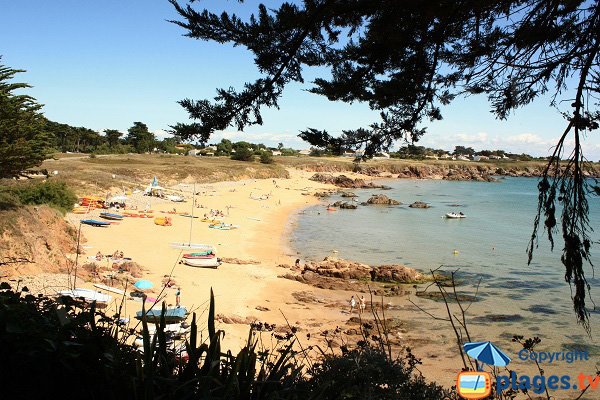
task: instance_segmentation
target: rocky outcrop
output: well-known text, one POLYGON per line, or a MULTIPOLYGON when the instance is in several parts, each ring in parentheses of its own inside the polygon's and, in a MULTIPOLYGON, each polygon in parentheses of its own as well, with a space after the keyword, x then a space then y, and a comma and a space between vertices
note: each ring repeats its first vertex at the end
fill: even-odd
POLYGON ((386 265, 376 266, 372 268, 371 277, 372 281, 395 283, 411 283, 422 282, 427 279, 424 275, 412 268, 398 264, 393 264, 391 265, 386 265))
POLYGON ((358 197, 355 193, 351 192, 342 192, 341 195, 341 197, 345 198, 349 198, 358 197))
POLYGON ((343 209, 357 209, 357 205, 346 202, 338 201, 334 202, 336 203, 331 204, 331 207, 337 207, 343 209))
POLYGON ((382 185, 377 185, 372 182, 366 182, 362 179, 353 179, 348 177, 344 175, 335 176, 328 174, 317 173, 312 176, 310 180, 333 185, 344 188, 370 188, 385 189, 389 187, 382 185))
POLYGON ((323 276, 345 279, 345 280, 352 279, 370 279, 371 267, 365 264, 345 260, 332 257, 326 257, 324 260, 318 263, 314 262, 310 262, 305 265, 304 271, 311 271, 323 276))
POLYGON ((429 208, 432 207, 428 204, 424 202, 420 201, 417 201, 409 205, 410 208, 429 208))
POLYGON ((373 195, 368 199, 366 203, 368 204, 383 205, 398 205, 402 204, 402 203, 396 200, 387 197, 386 195, 379 194, 377 195, 373 195))
MULTIPOLYGON (((320 288, 336 290, 345 290, 359 292, 367 292, 371 289, 375 294, 394 295, 402 295, 405 291, 398 284, 412 284, 425 282, 431 279, 412 268, 400 264, 374 266, 332 257, 326 257, 322 262, 308 262, 300 274, 287 273, 281 277, 293 280, 320 288), (379 287, 368 287, 374 282, 390 283, 395 285, 387 285, 379 287)), ((290 265, 288 269, 295 270, 290 265)))

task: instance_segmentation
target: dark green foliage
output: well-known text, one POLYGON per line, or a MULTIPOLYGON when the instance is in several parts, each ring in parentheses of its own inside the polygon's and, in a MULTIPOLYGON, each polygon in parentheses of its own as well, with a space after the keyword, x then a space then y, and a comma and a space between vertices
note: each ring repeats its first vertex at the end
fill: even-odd
POLYGON ((430 400, 446 398, 444 389, 432 383, 428 383, 420 376, 413 375, 413 367, 400 360, 389 361, 385 353, 379 349, 368 346, 349 351, 340 356, 328 356, 321 362, 316 364, 310 372, 311 378, 305 383, 307 393, 317 393, 320 399, 336 399, 355 400, 369 399, 376 400, 399 399, 417 399, 430 400))
POLYGON ((18 95, 13 92, 31 87, 24 83, 10 82, 16 74, 25 71, 12 69, 0 64, 0 178, 9 178, 21 175, 26 169, 40 165, 49 154, 49 150, 52 144, 52 136, 45 128, 45 119, 40 112, 42 105, 38 104, 35 99, 27 95, 18 95))
POLYGON ((248 147, 238 147, 236 151, 236 152, 231 155, 231 159, 235 160, 244 161, 254 161, 254 152, 248 147))
POLYGON ((7 283, 1 283, 0 288, 0 372, 3 398, 78 398, 127 399, 244 399, 249 400, 272 399, 359 399, 368 398, 437 399, 447 398, 441 388, 425 382, 412 374, 413 364, 399 361, 389 362, 385 354, 366 345, 338 356, 327 356, 319 365, 293 349, 296 339, 293 329, 287 334, 273 334, 275 326, 261 323, 254 325, 249 334, 247 344, 237 355, 222 350, 221 343, 224 332, 215 328, 215 305, 212 290, 208 315, 208 342, 199 343, 196 315, 192 318, 190 334, 186 342, 188 361, 184 361, 168 348, 164 316, 160 319, 156 335, 149 335, 147 320, 141 320, 143 352, 139 353, 133 348, 124 344, 130 337, 127 329, 122 329, 117 323, 119 315, 109 316, 88 305, 66 298, 56 301, 42 296, 36 297, 11 289, 7 283), (275 348, 270 350, 259 347, 259 333, 271 334, 275 348), (308 374, 302 369, 301 358, 312 366, 308 374))
POLYGON ((77 198, 74 193, 64 182, 49 180, 44 182, 29 183, 0 187, 0 209, 5 209, 20 205, 38 205, 45 204, 58 209, 64 213, 71 210, 76 202, 77 198))
POLYGON ((276 107, 287 84, 295 82, 304 83, 303 67, 320 67, 325 72, 314 80, 311 92, 335 101, 366 103, 380 115, 380 121, 344 132, 337 138, 322 130, 310 128, 301 132, 300 137, 321 149, 363 149, 363 160, 387 149, 398 140, 417 141, 425 132, 424 122, 442 119, 441 108, 462 95, 484 94, 489 98, 492 112, 500 119, 507 119, 515 109, 528 104, 541 95, 550 95, 552 107, 559 108, 567 126, 561 134, 544 174, 544 182, 540 189, 538 213, 529 248, 530 259, 536 245, 541 214, 545 215, 544 229, 551 243, 556 226, 556 202, 562 206, 561 229, 564 242, 562 261, 565 266, 565 280, 574 286, 573 304, 579 322, 588 327, 587 293, 589 289, 583 266, 590 264, 590 231, 587 198, 591 193, 582 146, 584 137, 599 127, 598 95, 600 91, 600 9, 598 1, 582 0, 563 1, 529 0, 441 0, 437 1, 307 0, 293 4, 286 2, 271 10, 260 4, 256 13, 244 20, 235 15, 196 11, 190 3, 186 6, 170 0, 182 19, 173 22, 183 28, 189 37, 246 47, 252 53, 261 77, 237 92, 234 88, 218 89, 214 101, 185 99, 180 102, 192 119, 199 120, 203 137, 233 125, 240 130, 247 126, 262 123, 261 107, 276 107), (560 164, 563 158, 569 159, 565 166, 560 164))
POLYGON ((119 144, 121 136, 123 135, 123 133, 117 130, 111 129, 106 129, 105 131, 104 129, 105 136, 108 143, 109 147, 113 148, 117 146, 119 144))
POLYGON ((260 154, 260 162, 264 164, 273 164, 275 161, 273 155, 270 151, 265 151, 263 150, 260 154))
POLYGON ((40 398, 62 398, 66 395, 70 398, 115 398, 128 393, 133 394, 133 377, 136 372, 136 355, 130 348, 119 343, 111 334, 111 324, 91 322, 98 317, 93 309, 84 310, 79 308, 72 302, 66 302, 63 307, 45 297, 35 297, 24 293, 2 290, 0 294, 0 374, 2 378, 2 398, 29 399, 40 398))
POLYGON ((139 153, 143 153, 152 151, 156 144, 156 140, 154 134, 148 131, 148 127, 144 123, 140 122, 134 122, 134 125, 128 129, 128 135, 125 139, 127 143, 132 145, 135 151, 139 153))

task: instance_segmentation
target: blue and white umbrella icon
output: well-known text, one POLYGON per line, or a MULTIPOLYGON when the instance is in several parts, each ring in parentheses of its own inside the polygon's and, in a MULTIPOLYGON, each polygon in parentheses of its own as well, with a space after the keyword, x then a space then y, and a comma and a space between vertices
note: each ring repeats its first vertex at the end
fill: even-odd
POLYGON ((463 347, 466 353, 471 357, 483 363, 495 366, 505 366, 510 363, 511 359, 498 348, 490 342, 479 342, 465 343, 463 347))

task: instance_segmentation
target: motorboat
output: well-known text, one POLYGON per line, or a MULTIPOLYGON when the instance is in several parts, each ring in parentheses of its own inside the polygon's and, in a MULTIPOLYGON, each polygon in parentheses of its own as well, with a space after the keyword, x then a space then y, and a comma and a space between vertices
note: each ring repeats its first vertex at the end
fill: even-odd
POLYGON ((453 219, 455 219, 466 218, 466 214, 465 216, 462 212, 457 213, 453 212, 446 213, 446 218, 453 219))

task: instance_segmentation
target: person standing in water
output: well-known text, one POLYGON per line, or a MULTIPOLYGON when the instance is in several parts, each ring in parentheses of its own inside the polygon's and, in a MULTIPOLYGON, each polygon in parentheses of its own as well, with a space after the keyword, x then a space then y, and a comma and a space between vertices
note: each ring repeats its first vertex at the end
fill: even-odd
POLYGON ((176 307, 179 308, 180 306, 180 298, 181 292, 180 287, 177 288, 176 297, 176 307))

